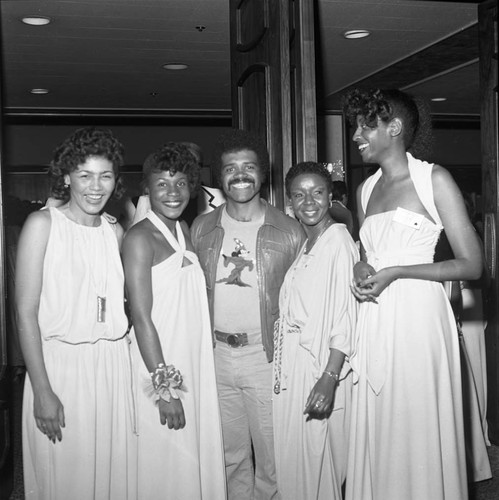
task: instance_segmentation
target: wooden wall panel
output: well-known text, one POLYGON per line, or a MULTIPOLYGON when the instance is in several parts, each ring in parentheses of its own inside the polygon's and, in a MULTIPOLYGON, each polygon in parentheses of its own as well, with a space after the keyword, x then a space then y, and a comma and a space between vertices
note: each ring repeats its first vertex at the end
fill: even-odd
POLYGON ((287 171, 295 161, 316 160, 317 138, 316 128, 314 33, 314 0, 230 0, 231 42, 231 77, 233 112, 233 127, 254 131, 266 140, 271 162, 271 170, 269 178, 269 201, 283 210, 285 204, 284 187, 284 178, 287 171))
POLYGON ((493 0, 488 0, 478 5, 479 21, 480 80, 481 120, 482 164, 482 191, 484 212, 485 244, 486 261, 491 277, 491 284, 485 295, 487 299, 486 306, 486 312, 488 321, 486 334, 488 381, 488 410, 489 436, 492 443, 499 445, 499 322, 498 310, 499 290, 499 276, 497 263, 498 253, 497 242, 499 201, 498 168, 498 113, 497 90, 497 42, 498 38, 497 23, 497 2, 493 0))

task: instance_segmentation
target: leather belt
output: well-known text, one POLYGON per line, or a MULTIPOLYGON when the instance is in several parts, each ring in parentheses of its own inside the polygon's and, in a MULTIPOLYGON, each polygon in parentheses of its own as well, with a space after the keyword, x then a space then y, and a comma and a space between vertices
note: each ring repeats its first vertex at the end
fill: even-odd
POLYGON ((248 345, 248 337, 247 333, 228 333, 215 330, 214 332, 216 340, 227 344, 231 347, 235 348, 242 347, 248 345))

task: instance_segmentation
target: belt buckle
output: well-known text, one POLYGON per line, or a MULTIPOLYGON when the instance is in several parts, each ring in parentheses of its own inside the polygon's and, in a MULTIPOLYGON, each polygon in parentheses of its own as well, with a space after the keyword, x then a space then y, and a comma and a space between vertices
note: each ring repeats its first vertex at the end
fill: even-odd
POLYGON ((231 334, 227 336, 226 340, 228 345, 234 348, 237 347, 242 347, 243 344, 242 343, 240 339, 238 334, 231 334))
POLYGON ((239 348, 248 345, 248 340, 247 333, 227 333, 215 330, 215 338, 221 342, 222 342, 233 348, 239 348))

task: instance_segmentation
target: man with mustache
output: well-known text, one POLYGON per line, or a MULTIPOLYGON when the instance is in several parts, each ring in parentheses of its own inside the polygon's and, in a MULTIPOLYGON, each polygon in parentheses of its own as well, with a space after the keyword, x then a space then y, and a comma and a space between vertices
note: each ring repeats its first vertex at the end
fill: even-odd
POLYGON ((229 500, 278 499, 275 477, 272 418, 272 387, 273 325, 278 316, 279 291, 286 272, 294 260, 305 238, 303 230, 297 221, 283 214, 260 197, 260 192, 269 170, 269 155, 261 139, 246 131, 235 129, 219 138, 215 156, 219 180, 227 201, 211 213, 200 215, 194 222, 191 229, 193 243, 205 273, 215 342, 215 363, 222 421, 229 500))

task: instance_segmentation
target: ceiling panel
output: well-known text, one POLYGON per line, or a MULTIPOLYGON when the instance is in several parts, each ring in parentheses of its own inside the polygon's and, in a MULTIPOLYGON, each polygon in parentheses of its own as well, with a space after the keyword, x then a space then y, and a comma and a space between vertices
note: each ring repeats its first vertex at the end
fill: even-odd
MULTIPOLYGON (((230 112, 229 0, 70 0, 43 0, 37 1, 1 0, 1 14, 3 73, 3 103, 7 113, 21 111, 69 110, 83 112, 94 110, 148 110, 167 113, 179 110, 230 112), (42 27, 25 26, 19 19, 26 15, 44 15, 52 18, 53 23, 42 27), (168 62, 185 62, 190 68, 181 72, 166 72, 161 66, 168 62), (50 94, 35 97, 28 92, 32 88, 49 88, 50 94)), ((466 94, 478 88, 478 67, 473 65, 459 73, 460 85, 456 86, 448 74, 417 87, 419 71, 411 71, 411 65, 401 63, 477 23, 477 3, 401 0, 318 0, 318 56, 319 106, 326 110, 335 109, 340 93, 354 84, 374 82, 387 86, 402 84, 430 95, 436 90, 449 96, 446 106, 450 113, 469 112, 479 114, 476 97, 467 99, 466 94), (346 41, 341 35, 346 29, 371 29, 372 35, 366 39, 346 41), (401 71, 407 78, 400 78, 401 71)), ((431 60, 432 75, 448 72, 456 51, 460 53, 456 66, 462 66, 464 50, 468 62, 472 60, 471 47, 455 46, 448 52, 431 60)))

